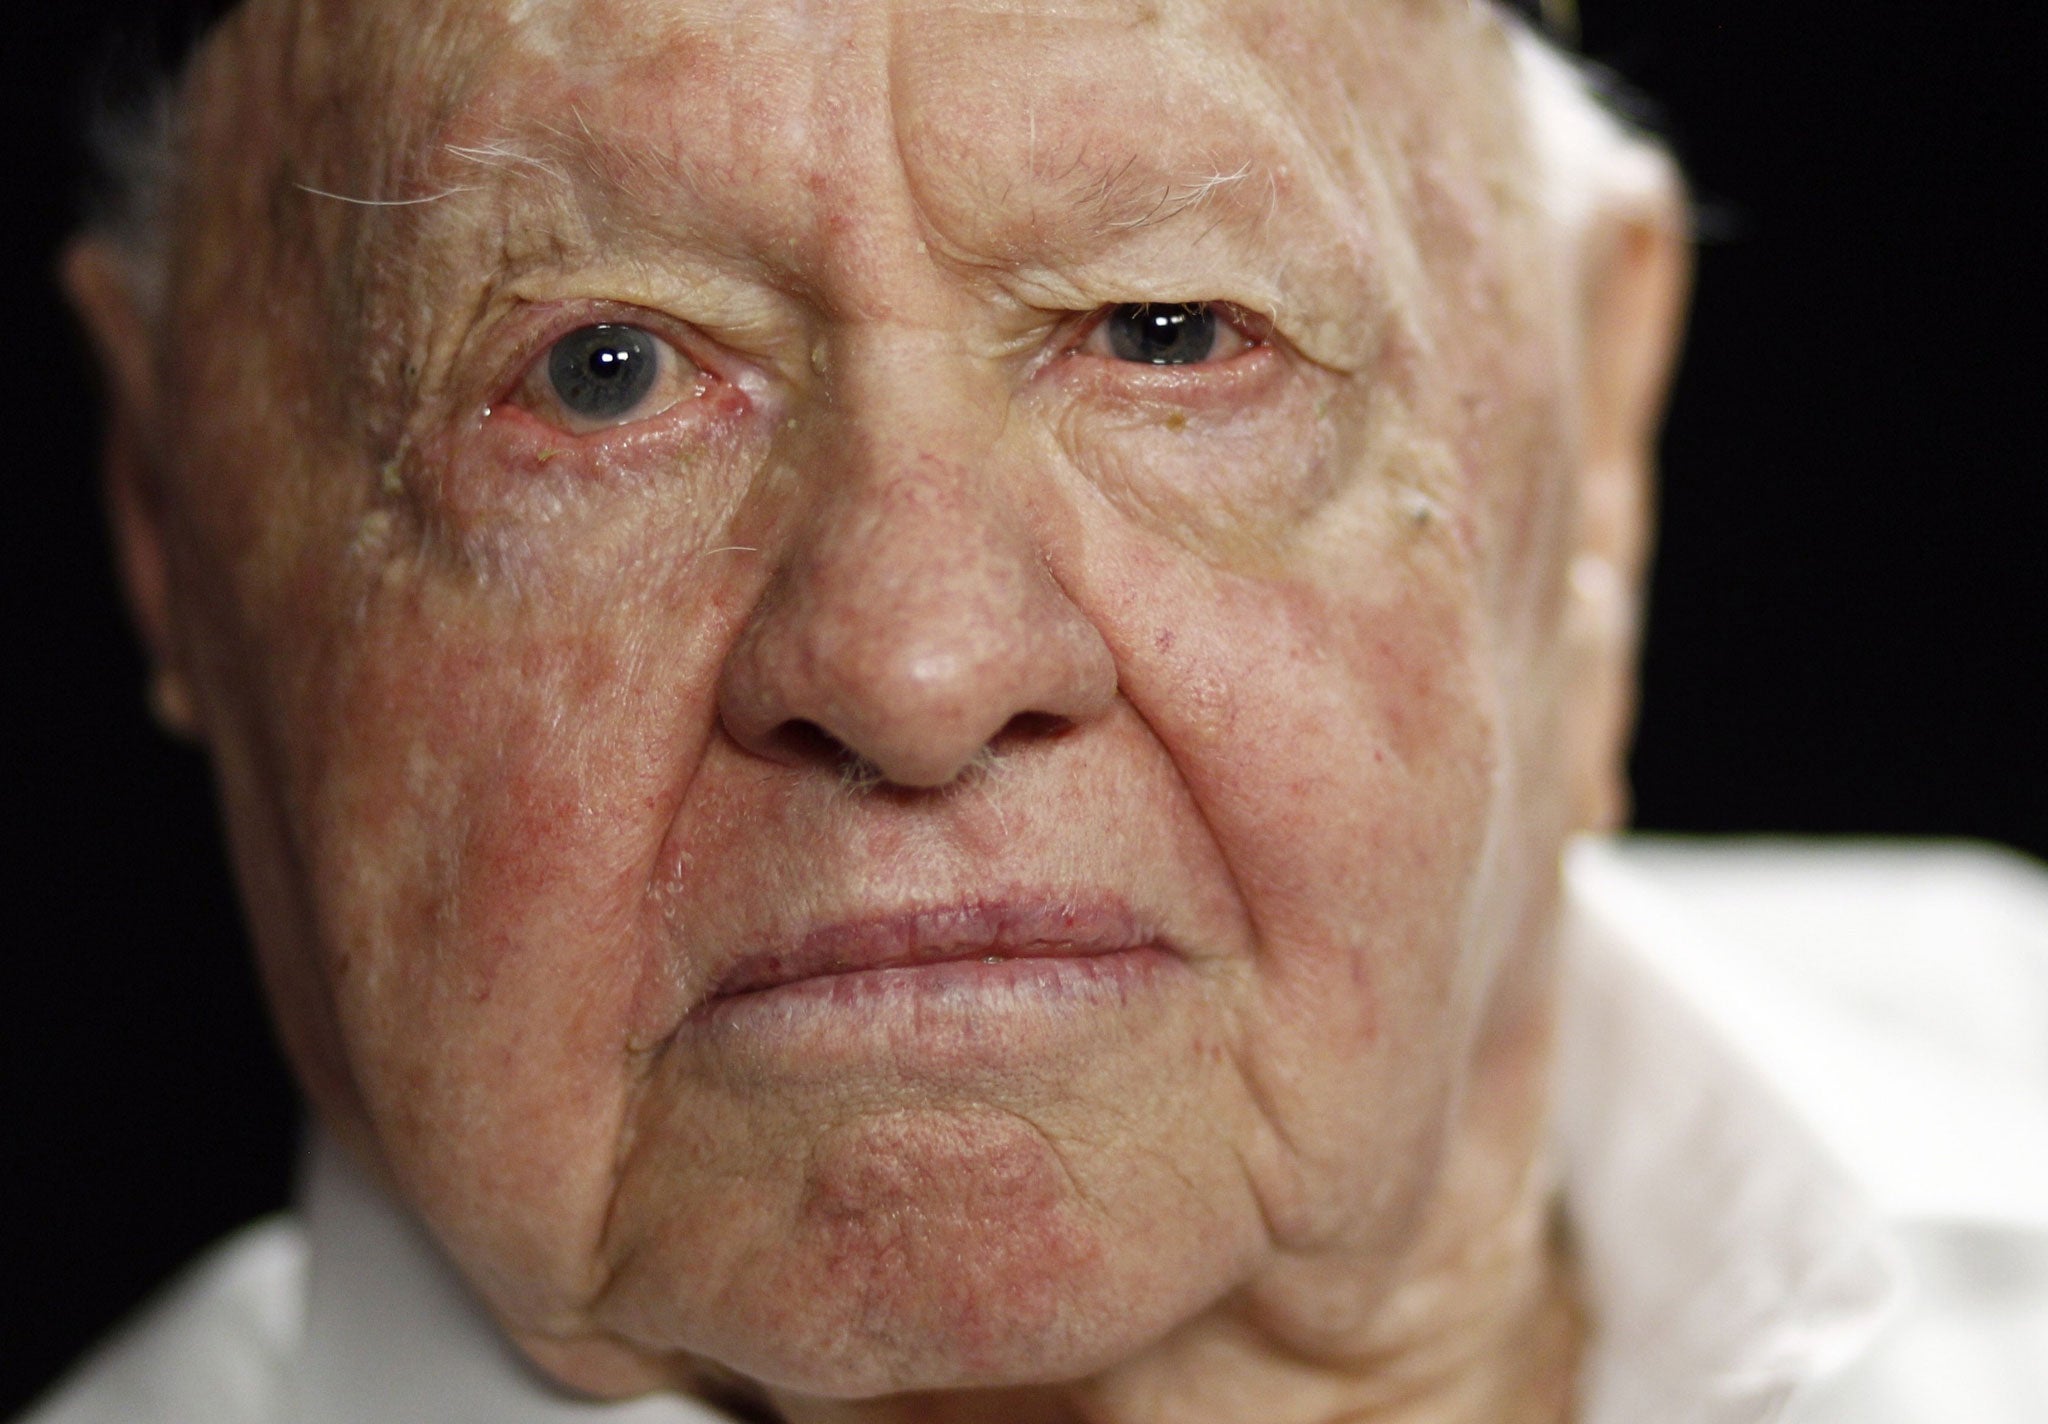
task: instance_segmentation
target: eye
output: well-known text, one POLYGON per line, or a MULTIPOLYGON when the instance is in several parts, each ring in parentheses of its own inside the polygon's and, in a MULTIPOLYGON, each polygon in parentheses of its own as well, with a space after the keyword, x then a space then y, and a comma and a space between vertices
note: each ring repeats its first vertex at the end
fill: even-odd
POLYGON ((1160 366, 1192 365, 1227 359, 1248 348, 1253 343, 1210 303, 1130 303, 1110 308, 1079 347, 1084 353, 1132 363, 1160 366))
POLYGON ((522 404, 572 433, 588 433, 655 417, 695 392, 699 370, 665 341, 638 327, 621 324, 599 324, 578 329, 559 339, 533 368, 521 388, 522 404))

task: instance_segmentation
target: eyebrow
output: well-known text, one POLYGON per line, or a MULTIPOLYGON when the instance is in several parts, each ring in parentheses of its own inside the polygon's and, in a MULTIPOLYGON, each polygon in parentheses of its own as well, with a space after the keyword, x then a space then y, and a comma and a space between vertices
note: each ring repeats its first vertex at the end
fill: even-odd
POLYGON ((504 238, 520 233, 540 244, 562 244, 580 229, 594 234, 610 226, 611 205, 629 206, 635 214, 659 215, 664 228, 692 245, 709 246, 715 230, 704 216, 709 204, 690 200, 704 191, 692 177, 687 157, 668 154, 652 145, 627 144, 598 132, 574 109, 568 126, 539 120, 489 136, 437 141, 415 174, 423 194, 394 202, 342 198, 376 207, 419 207, 425 241, 432 243, 441 208, 458 227, 467 226, 479 208, 497 207, 504 238))
POLYGON ((1163 224, 1198 210, 1223 194, 1232 192, 1253 178, 1256 166, 1248 156, 1226 170, 1218 166, 1208 171, 1190 168, 1184 177, 1163 177, 1149 165, 1141 165, 1138 155, 1129 155, 1115 168, 1085 178, 1064 196, 1069 211, 1078 222, 1109 232, 1125 232, 1163 224))
MULTIPOLYGON (((610 226, 597 209, 615 203, 635 214, 658 219, 662 230, 685 243, 743 256, 714 215, 709 183, 701 181, 690 156, 655 143, 630 142, 591 127, 579 112, 569 124, 541 123, 489 137, 440 142, 418 181, 428 191, 390 198, 352 196, 299 185, 310 196, 367 207, 428 209, 496 201, 506 204, 504 220, 545 241, 566 238, 563 222, 593 231, 610 226)), ((1272 169, 1289 161, 1271 135, 1259 134, 1250 144, 1238 138, 1182 160, 1148 151, 1102 154, 1080 144, 1071 155, 1020 177, 979 161, 948 172, 946 187, 973 197, 955 205, 992 224, 982 234, 994 237, 997 228, 1028 229, 1056 250, 1070 250, 1096 239, 1117 240, 1207 216, 1210 231, 1225 227, 1240 237, 1258 237, 1282 203, 1272 169)), ((431 228, 434 214, 421 212, 431 228)))

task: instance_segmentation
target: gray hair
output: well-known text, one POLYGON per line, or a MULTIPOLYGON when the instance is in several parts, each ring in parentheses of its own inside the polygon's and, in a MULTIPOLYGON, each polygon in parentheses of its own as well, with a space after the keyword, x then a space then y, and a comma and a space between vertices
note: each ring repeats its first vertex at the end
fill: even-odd
POLYGON ((86 133, 92 169, 86 193, 84 227, 89 234, 109 245, 119 261, 131 294, 153 326, 164 302, 169 258, 168 243, 172 203, 183 172, 184 70, 149 80, 138 97, 99 105, 86 133))

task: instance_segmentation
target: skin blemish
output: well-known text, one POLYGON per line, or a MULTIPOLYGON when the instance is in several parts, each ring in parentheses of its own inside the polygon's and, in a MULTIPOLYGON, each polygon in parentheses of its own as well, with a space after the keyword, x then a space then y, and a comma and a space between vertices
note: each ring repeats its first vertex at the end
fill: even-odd
POLYGON ((350 553, 353 558, 364 560, 389 547, 396 522, 394 515, 388 510, 378 509, 365 514, 359 522, 350 544, 350 553))

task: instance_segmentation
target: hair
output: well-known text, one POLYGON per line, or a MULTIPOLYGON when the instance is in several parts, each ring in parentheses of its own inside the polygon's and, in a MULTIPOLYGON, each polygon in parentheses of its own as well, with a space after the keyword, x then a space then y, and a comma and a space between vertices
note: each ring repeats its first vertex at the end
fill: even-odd
POLYGON ((102 56, 86 92, 84 132, 87 169, 82 191, 82 227, 118 254, 130 288, 147 315, 154 316, 163 301, 169 256, 167 246, 173 199, 183 173, 185 97, 193 57, 206 37, 241 0, 193 0, 179 5, 161 5, 145 20, 128 19, 108 29, 102 56))

